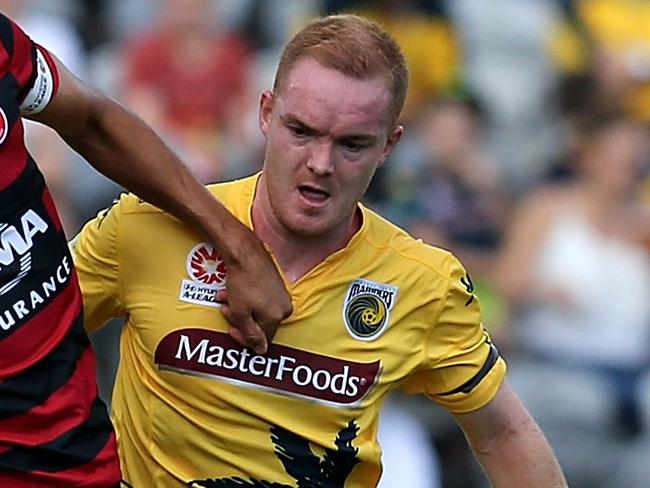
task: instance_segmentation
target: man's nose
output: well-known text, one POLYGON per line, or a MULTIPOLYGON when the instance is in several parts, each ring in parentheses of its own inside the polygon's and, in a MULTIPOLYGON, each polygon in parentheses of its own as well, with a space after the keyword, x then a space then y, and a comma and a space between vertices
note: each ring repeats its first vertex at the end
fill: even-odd
POLYGON ((334 171, 334 166, 332 144, 327 141, 315 141, 311 144, 309 156, 307 162, 307 166, 311 171, 320 176, 329 175, 334 171))

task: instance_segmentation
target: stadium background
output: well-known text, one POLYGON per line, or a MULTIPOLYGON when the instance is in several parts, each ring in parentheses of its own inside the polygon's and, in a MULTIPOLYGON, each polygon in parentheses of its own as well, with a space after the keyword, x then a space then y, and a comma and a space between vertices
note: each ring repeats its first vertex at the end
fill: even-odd
MULTIPOLYGON (((271 84, 276 60, 285 40, 308 18, 325 12, 356 11, 377 19, 402 42, 413 78, 403 119, 407 135, 373 183, 366 202, 426 241, 454 250, 469 267, 485 312, 485 322, 510 365, 511 381, 547 434, 574 487, 644 487, 649 481, 650 376, 647 367, 650 352, 650 265, 650 149, 646 128, 650 117, 650 0, 424 0, 376 1, 277 0, 0 0, 0 10, 17 20, 32 37, 52 50, 78 75, 122 101, 155 127, 205 182, 247 175, 259 168, 263 141, 255 123, 259 91, 271 84), (631 218, 580 236, 588 241, 563 256, 565 265, 580 261, 580 277, 567 272, 564 289, 526 301, 531 281, 512 279, 535 268, 544 234, 519 255, 508 246, 517 234, 512 224, 538 202, 553 198, 555 190, 590 183, 604 190, 591 201, 596 208, 636 208, 631 218), (589 293, 591 301, 584 305, 598 311, 598 333, 590 331, 591 316, 585 311, 578 350, 572 351, 559 324, 549 324, 545 338, 566 345, 564 355, 529 349, 524 324, 531 307, 553 307, 557 300, 580 300, 589 293), (616 137, 587 129, 592 121, 606 118, 610 113, 638 125, 616 137), (585 147, 597 148, 601 163, 615 168, 601 173, 586 170, 585 147), (634 237, 608 255, 587 253, 605 242, 618 241, 622 230, 634 237), (618 273, 606 273, 610 262, 629 262, 632 255, 642 264, 618 273), (618 176, 627 181, 624 191, 614 191, 618 176), (622 336, 633 338, 635 361, 632 355, 622 336), (631 159, 637 164, 631 175, 625 172, 631 159)), ((383 422, 388 471, 382 486, 479 487, 488 486, 451 418, 425 400, 395 396, 383 422)), ((28 146, 43 168, 70 237, 121 191, 72 154, 48 129, 31 123, 27 133, 28 146)), ((120 324, 112 324, 94 338, 101 364, 100 381, 105 398, 109 399, 120 324)), ((573 208, 548 215, 547 228, 560 227, 573 208)))

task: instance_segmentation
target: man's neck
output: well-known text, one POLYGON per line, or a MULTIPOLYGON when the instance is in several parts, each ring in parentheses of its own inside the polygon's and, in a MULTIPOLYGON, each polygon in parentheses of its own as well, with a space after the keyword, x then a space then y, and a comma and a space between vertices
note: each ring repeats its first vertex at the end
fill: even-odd
POLYGON ((296 235, 290 232, 274 219, 270 208, 265 209, 263 205, 254 202, 252 212, 253 225, 255 233, 271 250, 281 270, 289 282, 293 283, 297 281, 329 256, 345 247, 354 234, 358 231, 362 223, 361 211, 357 210, 349 223, 338 230, 327 235, 308 237, 296 235))

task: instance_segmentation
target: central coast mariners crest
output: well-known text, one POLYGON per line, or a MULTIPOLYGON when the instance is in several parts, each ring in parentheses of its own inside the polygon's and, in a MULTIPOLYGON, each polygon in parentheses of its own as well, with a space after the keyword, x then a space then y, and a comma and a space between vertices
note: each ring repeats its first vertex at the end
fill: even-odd
POLYGON ((374 340, 382 334, 389 321, 390 313, 397 298, 398 287, 392 285, 361 279, 356 279, 350 285, 346 293, 343 309, 343 319, 349 333, 355 338, 362 340, 374 340))
POLYGON ((199 243, 191 249, 188 255, 186 263, 186 270, 191 280, 182 280, 179 296, 179 300, 191 303, 216 307, 221 305, 216 301, 216 293, 225 287, 227 271, 225 264, 212 246, 206 243, 199 243))

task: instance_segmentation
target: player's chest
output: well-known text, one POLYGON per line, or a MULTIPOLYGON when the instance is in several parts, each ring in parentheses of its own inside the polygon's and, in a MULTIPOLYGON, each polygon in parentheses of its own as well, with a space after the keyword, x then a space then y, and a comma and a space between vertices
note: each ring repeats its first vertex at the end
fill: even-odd
POLYGON ((225 286, 227 268, 209 245, 195 244, 181 247, 174 255, 165 256, 165 265, 154 270, 142 268, 138 285, 127 290, 130 326, 134 327, 140 342, 159 369, 223 380, 339 405, 351 405, 359 402, 380 384, 387 387, 417 367, 418 349, 422 347, 425 330, 424 320, 408 302, 407 289, 398 282, 376 274, 368 277, 362 273, 329 273, 325 269, 303 280, 291 289, 294 314, 281 325, 267 355, 257 355, 235 343, 227 334, 228 326, 215 299, 218 291, 225 286))

